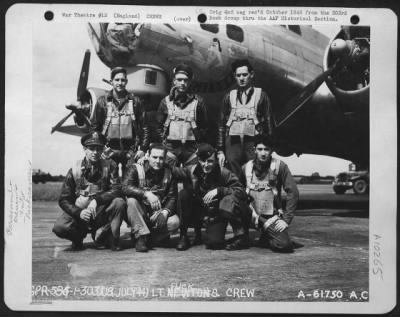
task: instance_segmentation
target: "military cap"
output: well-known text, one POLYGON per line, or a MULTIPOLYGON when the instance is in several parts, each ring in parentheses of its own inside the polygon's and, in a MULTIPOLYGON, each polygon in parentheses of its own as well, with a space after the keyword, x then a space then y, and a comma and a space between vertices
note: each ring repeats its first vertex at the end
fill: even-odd
POLYGON ((209 144, 207 143, 202 143, 198 145, 197 154, 200 160, 204 161, 217 151, 216 149, 209 144))
POLYGON ((188 65, 184 63, 179 63, 173 70, 173 74, 175 75, 179 73, 182 73, 187 75, 190 81, 193 77, 193 72, 192 68, 188 65))
POLYGON ((86 147, 94 145, 97 146, 105 146, 106 142, 107 141, 105 136, 97 132, 93 132, 83 136, 81 139, 81 144, 86 147))
POLYGON ((124 73, 126 76, 127 72, 126 69, 122 67, 116 67, 112 69, 111 72, 111 79, 113 79, 114 78, 116 74, 120 73, 124 73))

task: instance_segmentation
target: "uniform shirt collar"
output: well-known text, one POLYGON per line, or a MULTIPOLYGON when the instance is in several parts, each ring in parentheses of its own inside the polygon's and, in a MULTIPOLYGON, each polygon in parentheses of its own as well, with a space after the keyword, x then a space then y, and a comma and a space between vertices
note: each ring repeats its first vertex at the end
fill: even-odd
POLYGON ((254 92, 254 88, 255 87, 251 86, 244 90, 237 89, 237 99, 243 102, 242 98, 245 96, 246 98, 245 103, 248 103, 252 96, 254 92))
MULTIPOLYGON (((111 101, 118 100, 115 95, 113 90, 110 90, 107 95, 107 101, 111 101)), ((129 99, 129 94, 126 90, 125 93, 124 97, 120 99, 121 101, 121 105, 125 100, 129 99)))
POLYGON ((176 87, 172 87, 170 91, 169 98, 170 100, 174 102, 179 106, 185 106, 191 102, 194 98, 195 96, 189 90, 187 93, 183 94, 179 93, 176 87))

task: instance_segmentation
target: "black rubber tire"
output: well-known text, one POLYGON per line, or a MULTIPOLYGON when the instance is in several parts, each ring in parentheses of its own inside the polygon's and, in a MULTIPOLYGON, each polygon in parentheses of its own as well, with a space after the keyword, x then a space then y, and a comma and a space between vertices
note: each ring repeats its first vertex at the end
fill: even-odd
POLYGON ((368 193, 368 184, 366 180, 364 179, 359 179, 354 182, 353 187, 354 193, 358 195, 364 195, 368 193))

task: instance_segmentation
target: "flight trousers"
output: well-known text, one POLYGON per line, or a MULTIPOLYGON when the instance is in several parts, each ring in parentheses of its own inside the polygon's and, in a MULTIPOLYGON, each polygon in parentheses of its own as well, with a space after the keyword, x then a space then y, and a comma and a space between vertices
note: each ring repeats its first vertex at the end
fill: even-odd
POLYGON ((263 247, 269 247, 273 252, 289 253, 293 252, 293 245, 288 232, 288 228, 281 232, 276 231, 274 223, 265 230, 261 228, 260 242, 263 247))
POLYGON ((181 220, 181 224, 180 228, 181 232, 185 232, 190 225, 197 229, 203 226, 206 230, 203 240, 207 248, 216 249, 224 248, 225 244, 225 236, 227 224, 231 224, 234 236, 248 235, 249 221, 246 211, 242 211, 237 205, 237 199, 232 195, 228 195, 224 197, 219 201, 215 210, 210 213, 210 211, 201 200, 201 198, 193 195, 193 191, 185 188, 178 193, 178 210, 181 220))
POLYGON ((159 228, 154 229, 155 222, 151 221, 148 208, 140 201, 132 197, 127 199, 127 205, 126 214, 124 218, 127 223, 131 228, 131 234, 137 239, 141 236, 147 235, 151 234, 152 241, 156 244, 164 239, 169 235, 176 231, 179 227, 180 221, 178 215, 173 215, 168 218, 165 227, 159 228))
POLYGON ((248 136, 244 136, 243 145, 239 136, 227 136, 225 144, 226 159, 228 162, 228 166, 233 173, 238 177, 240 177, 242 165, 255 158, 254 143, 254 137, 248 136))
POLYGON ((114 199, 110 205, 103 205, 97 206, 96 213, 96 217, 89 222, 86 222, 79 218, 75 218, 64 212, 57 220, 53 227, 52 231, 60 238, 69 240, 73 242, 80 242, 85 238, 88 232, 90 232, 94 235, 99 228, 103 231, 110 231, 114 239, 119 239, 120 235, 120 228, 123 220, 123 216, 126 209, 126 203, 124 199, 118 197, 114 199), (111 205, 113 208, 109 209, 107 208, 111 205))
POLYGON ((171 168, 175 166, 180 167, 180 165, 186 166, 196 164, 198 163, 198 159, 196 154, 197 146, 195 141, 186 141, 183 145, 181 141, 175 141, 167 140, 165 144, 166 150, 167 148, 166 162, 171 168))

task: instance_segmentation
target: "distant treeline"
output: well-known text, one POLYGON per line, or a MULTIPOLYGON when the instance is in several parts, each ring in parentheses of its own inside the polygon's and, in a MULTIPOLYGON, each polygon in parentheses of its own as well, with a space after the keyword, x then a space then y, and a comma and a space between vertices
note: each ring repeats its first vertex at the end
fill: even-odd
POLYGON ((39 169, 33 169, 32 174, 32 179, 33 183, 38 184, 38 183, 55 182, 63 182, 65 178, 65 176, 63 175, 58 175, 54 176, 49 173, 46 173, 42 171, 39 169))

